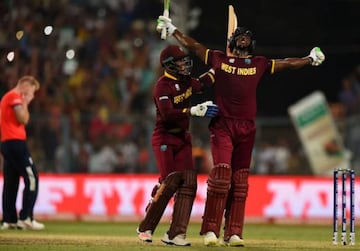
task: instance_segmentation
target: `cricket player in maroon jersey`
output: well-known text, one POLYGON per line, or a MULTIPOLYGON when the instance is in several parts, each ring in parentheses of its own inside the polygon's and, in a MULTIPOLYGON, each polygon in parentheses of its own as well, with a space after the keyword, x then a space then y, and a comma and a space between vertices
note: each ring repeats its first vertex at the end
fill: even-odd
POLYGON ((200 235, 204 235, 204 244, 208 246, 217 245, 223 216, 225 217, 224 242, 230 246, 244 246, 243 231, 246 198, 248 193, 248 180, 251 156, 256 132, 255 118, 256 114, 256 90, 259 83, 264 74, 271 74, 287 69, 297 69, 308 65, 317 66, 323 62, 325 57, 320 48, 314 46, 309 55, 301 58, 269 59, 262 56, 253 56, 254 45, 253 34, 249 29, 242 27, 237 27, 229 40, 228 46, 233 56, 228 56, 223 52, 209 49, 197 41, 181 32, 174 26, 169 18, 164 16, 159 16, 157 28, 159 32, 166 27, 168 36, 173 35, 181 45, 196 54, 203 62, 214 70, 215 86, 215 102, 219 107, 219 115, 211 120, 209 127, 211 139, 211 148, 213 160, 213 166, 208 179, 207 196, 200 235))
POLYGON ((174 45, 168 45, 161 53, 160 58, 160 62, 165 70, 164 75, 159 78, 153 90, 153 98, 156 108, 156 119, 155 126, 152 137, 152 146, 155 156, 158 169, 160 173, 159 184, 154 187, 152 194, 152 199, 147 208, 145 217, 141 222, 137 230, 139 239, 146 242, 152 242, 152 235, 159 222, 170 199, 175 195, 173 212, 170 227, 161 240, 168 245, 189 246, 192 244, 186 240, 186 232, 189 221, 193 203, 196 194, 197 184, 197 180, 193 162, 191 137, 188 131, 189 129, 190 115, 202 117, 213 117, 217 115, 218 111, 218 107, 209 101, 190 107, 190 99, 193 93, 198 93, 205 87, 212 84, 214 80, 210 73, 205 73, 198 79, 191 77, 192 61, 180 46, 174 45))
POLYGON ((16 86, 10 90, 2 97, 0 106, 1 122, 1 151, 4 160, 3 165, 3 174, 4 180, 3 187, 2 202, 3 216, 1 230, 21 228, 22 229, 41 230, 45 228, 44 224, 38 222, 34 219, 33 212, 34 206, 37 198, 38 190, 38 174, 30 154, 26 141, 26 133, 25 126, 28 122, 30 118, 30 114, 28 108, 29 103, 33 100, 35 92, 39 89, 40 85, 38 81, 33 76, 24 76, 18 80, 16 86), (16 202, 20 179, 23 176, 24 184, 22 206, 18 218, 16 207, 16 202))

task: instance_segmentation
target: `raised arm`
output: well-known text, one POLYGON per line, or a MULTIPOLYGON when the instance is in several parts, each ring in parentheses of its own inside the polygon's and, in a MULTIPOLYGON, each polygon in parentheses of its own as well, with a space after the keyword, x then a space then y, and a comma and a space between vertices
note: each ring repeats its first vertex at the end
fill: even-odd
POLYGON ((325 55, 322 52, 319 47, 314 47, 308 56, 300 58, 294 58, 276 59, 275 62, 274 68, 274 72, 278 72, 287 69, 298 69, 303 67, 307 65, 317 66, 321 64, 325 59, 325 55))
POLYGON ((173 25, 171 19, 167 17, 163 16, 159 16, 158 20, 157 31, 161 32, 164 27, 166 28, 167 32, 167 36, 169 36, 173 35, 182 46, 186 48, 190 51, 192 52, 204 62, 205 60, 206 53, 207 49, 204 45, 200 43, 191 37, 187 36, 177 29, 177 27, 173 25))
POLYGON ((173 36, 177 39, 179 43, 189 50, 191 51, 204 62, 205 62, 206 52, 207 48, 205 46, 198 42, 194 39, 182 33, 182 32, 177 29, 174 32, 173 36))

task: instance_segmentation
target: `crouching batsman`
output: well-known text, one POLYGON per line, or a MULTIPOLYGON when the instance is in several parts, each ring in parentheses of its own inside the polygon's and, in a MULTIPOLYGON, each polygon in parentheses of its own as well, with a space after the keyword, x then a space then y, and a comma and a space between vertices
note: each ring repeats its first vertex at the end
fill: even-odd
POLYGON ((225 217, 224 234, 223 238, 225 243, 230 246, 244 246, 243 231, 246 198, 248 193, 248 180, 251 156, 256 132, 255 120, 256 116, 256 90, 260 81, 265 74, 271 74, 286 69, 297 69, 308 65, 317 66, 323 62, 325 57, 320 48, 314 47, 307 56, 299 58, 271 59, 261 56, 253 56, 255 42, 252 31, 244 27, 237 27, 228 41, 228 46, 232 55, 227 56, 224 52, 209 49, 177 29, 169 18, 164 16, 159 16, 157 28, 159 32, 163 29, 167 29, 167 36, 174 36, 181 45, 198 56, 203 62, 214 70, 215 103, 219 106, 219 115, 212 119, 209 126, 211 141, 211 147, 213 162, 213 167, 209 175, 207 183, 207 196, 200 234, 204 236, 204 245, 209 246, 217 245, 223 217, 225 217))
POLYGON ((193 93, 198 93, 205 87, 211 85, 214 80, 210 72, 204 74, 198 79, 191 77, 192 61, 181 47, 174 45, 170 45, 161 52, 160 58, 160 62, 165 71, 163 76, 159 78, 154 88, 153 94, 153 98, 156 108, 156 119, 155 126, 152 137, 152 146, 160 174, 159 183, 154 188, 152 192, 152 199, 147 208, 145 217, 139 225, 137 230, 139 239, 146 242, 152 242, 152 236, 163 214, 170 199, 174 196, 174 205, 171 223, 168 231, 163 236, 162 241, 167 244, 181 246, 189 246, 192 244, 186 240, 186 233, 196 193, 197 185, 197 179, 193 164, 192 147, 191 137, 188 131, 189 129, 190 115, 202 117, 213 117, 217 115, 218 111, 218 107, 209 101, 190 107, 190 99, 193 93))

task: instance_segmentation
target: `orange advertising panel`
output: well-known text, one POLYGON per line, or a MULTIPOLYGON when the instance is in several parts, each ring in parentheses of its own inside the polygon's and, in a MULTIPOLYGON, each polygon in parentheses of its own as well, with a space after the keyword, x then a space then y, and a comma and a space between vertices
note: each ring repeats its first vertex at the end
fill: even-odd
MULTIPOLYGON (((157 183, 158 175, 95 175, 85 174, 75 175, 41 174, 40 179, 40 186, 38 199, 35 208, 35 215, 49 217, 66 214, 76 217, 88 216, 136 218, 142 218, 153 187, 157 183)), ((302 219, 317 219, 321 218, 328 219, 332 218, 333 212, 333 185, 332 178, 306 177, 293 177, 283 176, 279 177, 269 176, 251 176, 249 181, 250 185, 246 211, 247 218, 302 219)), ((192 217, 200 219, 203 212, 206 195, 206 182, 207 176, 201 175, 198 178, 198 190, 192 213, 192 217)), ((355 195, 355 206, 356 218, 360 217, 360 197, 355 195)), ((355 191, 360 191, 360 181, 356 180, 355 191)), ((165 210, 165 215, 171 215, 171 206, 165 210)), ((21 191, 16 206, 20 208, 21 200, 21 191)), ((0 191, 1 193, 3 180, 0 176, 0 191)), ((19 191, 24 187, 21 183, 19 191)), ((346 189, 349 193, 349 184, 346 189)))

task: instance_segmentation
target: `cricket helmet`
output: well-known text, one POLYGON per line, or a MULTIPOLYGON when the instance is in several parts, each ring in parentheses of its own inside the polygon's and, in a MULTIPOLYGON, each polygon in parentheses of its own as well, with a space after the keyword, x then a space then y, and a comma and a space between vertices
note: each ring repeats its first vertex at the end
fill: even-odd
POLYGON ((180 75, 190 75, 192 69, 193 63, 189 56, 188 55, 184 50, 184 49, 179 46, 175 45, 169 45, 164 49, 162 51, 160 57, 160 62, 162 66, 163 67, 164 67, 166 71, 177 76, 180 75), (182 61, 184 65, 181 65, 180 61, 182 61))
POLYGON ((253 34, 248 28, 244 27, 237 27, 229 39, 229 45, 228 45, 231 52, 233 52, 234 49, 241 50, 246 50, 249 52, 247 53, 252 53, 254 51, 255 47, 255 42, 256 42, 253 37, 253 34), (242 47, 237 45, 237 39, 238 39, 240 35, 244 35, 244 34, 250 37, 251 41, 250 45, 246 47, 242 47))

